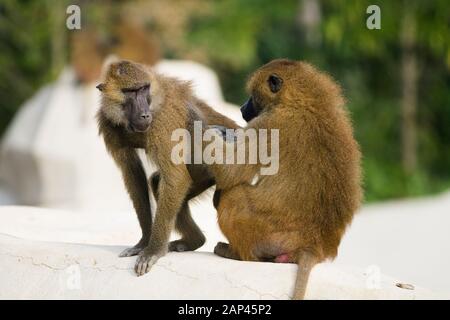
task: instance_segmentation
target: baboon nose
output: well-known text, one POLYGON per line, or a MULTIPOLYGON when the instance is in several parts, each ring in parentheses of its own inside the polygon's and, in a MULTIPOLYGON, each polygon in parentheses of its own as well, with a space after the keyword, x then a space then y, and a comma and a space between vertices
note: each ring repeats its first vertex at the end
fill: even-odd
POLYGON ((148 120, 150 118, 150 114, 146 113, 145 113, 141 115, 141 118, 144 120, 148 120))

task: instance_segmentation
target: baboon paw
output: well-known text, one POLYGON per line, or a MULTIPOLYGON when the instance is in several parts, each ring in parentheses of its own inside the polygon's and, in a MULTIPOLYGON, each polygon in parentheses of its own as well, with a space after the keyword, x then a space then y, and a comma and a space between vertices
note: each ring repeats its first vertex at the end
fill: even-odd
POLYGON ((149 254, 145 254, 141 253, 138 257, 135 264, 135 271, 137 275, 137 276, 141 276, 150 271, 151 267, 156 263, 160 256, 160 255, 149 254))
POLYGON ((174 251, 177 252, 191 251, 189 248, 188 244, 185 241, 181 240, 174 240, 176 241, 171 241, 169 244, 169 251, 174 252, 174 251))
POLYGON ((122 251, 119 255, 119 257, 129 257, 138 255, 144 248, 135 246, 135 247, 128 248, 122 251))

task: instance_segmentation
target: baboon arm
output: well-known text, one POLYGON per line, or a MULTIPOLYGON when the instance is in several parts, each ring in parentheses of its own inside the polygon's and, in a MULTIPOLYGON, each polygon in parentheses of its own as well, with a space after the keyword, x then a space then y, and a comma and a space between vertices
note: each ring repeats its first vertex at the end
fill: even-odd
POLYGON ((220 130, 220 126, 215 126, 216 130, 215 135, 216 133, 218 139, 224 139, 224 145, 223 154, 224 163, 213 163, 210 168, 216 180, 217 185, 217 189, 227 189, 243 183, 251 183, 252 181, 259 172, 261 166, 260 165, 257 158, 252 159, 256 161, 250 161, 251 153, 255 154, 254 149, 252 150, 251 144, 256 145, 256 140, 249 141, 237 139, 229 134, 226 134, 224 129, 220 130))
MULTIPOLYGON (((188 200, 196 196, 213 184, 213 181, 210 183, 203 184, 199 183, 194 184, 189 191, 188 195, 184 201, 180 210, 177 215, 175 225, 175 229, 181 234, 182 238, 178 240, 172 241, 169 244, 169 251, 192 251, 202 246, 206 240, 202 232, 193 219, 189 209, 188 200)), ((161 176, 158 171, 151 176, 150 181, 155 198, 158 202, 158 187, 160 182, 161 176)))
POLYGON ((146 174, 142 165, 141 161, 134 148, 121 148, 116 150, 111 151, 112 156, 122 173, 124 182, 127 190, 135 208, 142 231, 142 238, 140 242, 146 246, 150 238, 152 223, 152 219, 148 184, 146 174))
POLYGON ((247 183, 251 183, 254 178, 257 177, 259 170, 256 165, 225 164, 223 165, 215 165, 214 174, 216 178, 217 185, 216 189, 220 190, 224 189, 228 189, 240 184, 247 183))
POLYGON ((174 168, 168 177, 161 176, 158 188, 158 194, 156 214, 148 247, 146 249, 146 254, 151 254, 158 255, 167 250, 167 246, 171 232, 174 227, 176 217, 182 206, 185 201, 190 185, 190 179, 188 173, 182 173, 181 171, 174 168), (184 177, 174 177, 174 175, 184 175, 184 177))

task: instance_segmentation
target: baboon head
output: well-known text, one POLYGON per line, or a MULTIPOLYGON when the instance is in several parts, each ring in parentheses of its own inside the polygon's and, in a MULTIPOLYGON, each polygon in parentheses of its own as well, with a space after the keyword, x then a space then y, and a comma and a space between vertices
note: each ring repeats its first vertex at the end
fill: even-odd
POLYGON ((152 116, 150 107, 152 100, 150 90, 152 83, 152 72, 144 66, 130 61, 122 60, 121 61, 110 63, 106 68, 104 81, 96 87, 101 91, 102 99, 102 111, 107 118, 114 124, 123 126, 128 130, 132 132, 146 132, 150 126, 152 120, 152 116))
POLYGON ((343 99, 338 85, 327 75, 317 70, 311 65, 307 63, 285 59, 276 59, 263 66, 253 73, 248 82, 247 89, 251 95, 247 102, 240 108, 244 119, 248 122, 263 112, 267 112, 276 108, 326 108, 327 105, 343 104, 343 99))

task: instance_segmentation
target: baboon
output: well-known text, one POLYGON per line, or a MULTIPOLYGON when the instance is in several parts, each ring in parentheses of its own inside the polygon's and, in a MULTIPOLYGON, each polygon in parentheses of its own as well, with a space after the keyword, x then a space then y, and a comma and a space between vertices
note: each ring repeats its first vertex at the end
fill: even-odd
POLYGON ((174 129, 184 128, 192 132, 194 121, 200 121, 205 124, 217 125, 233 128, 238 127, 234 122, 214 110, 193 95, 189 82, 184 82, 157 74, 145 66, 129 61, 123 60, 109 64, 102 83, 96 87, 101 91, 101 106, 97 114, 99 130, 103 137, 108 150, 122 172, 124 182, 134 206, 142 231, 141 240, 133 247, 122 252, 119 256, 130 256, 139 254, 135 267, 136 274, 142 275, 148 271, 153 263, 169 249, 173 251, 195 250, 205 242, 204 236, 191 217, 187 201, 214 184, 214 180, 205 166, 201 164, 176 164, 171 161, 171 152, 175 142, 170 140, 174 129), (152 177, 151 183, 156 190, 157 207, 153 226, 149 196, 149 185, 142 164, 135 151, 136 147, 144 149, 149 160, 156 164, 159 172, 152 177), (169 237, 174 224, 176 229, 181 233, 181 239, 168 244, 169 237))
POLYGON ((279 129, 279 172, 274 175, 258 175, 261 165, 221 165, 213 164, 210 168, 216 180, 216 191, 214 201, 217 208, 219 225, 230 244, 218 243, 213 252, 227 258, 255 261, 267 261, 298 264, 298 269, 294 295, 294 299, 303 299, 311 269, 318 263, 337 255, 339 243, 361 201, 362 195, 360 180, 360 149, 353 136, 351 123, 345 109, 340 87, 328 76, 307 63, 282 59, 265 64, 251 76, 247 87, 251 97, 241 109, 243 116, 248 123, 246 129, 279 129))

